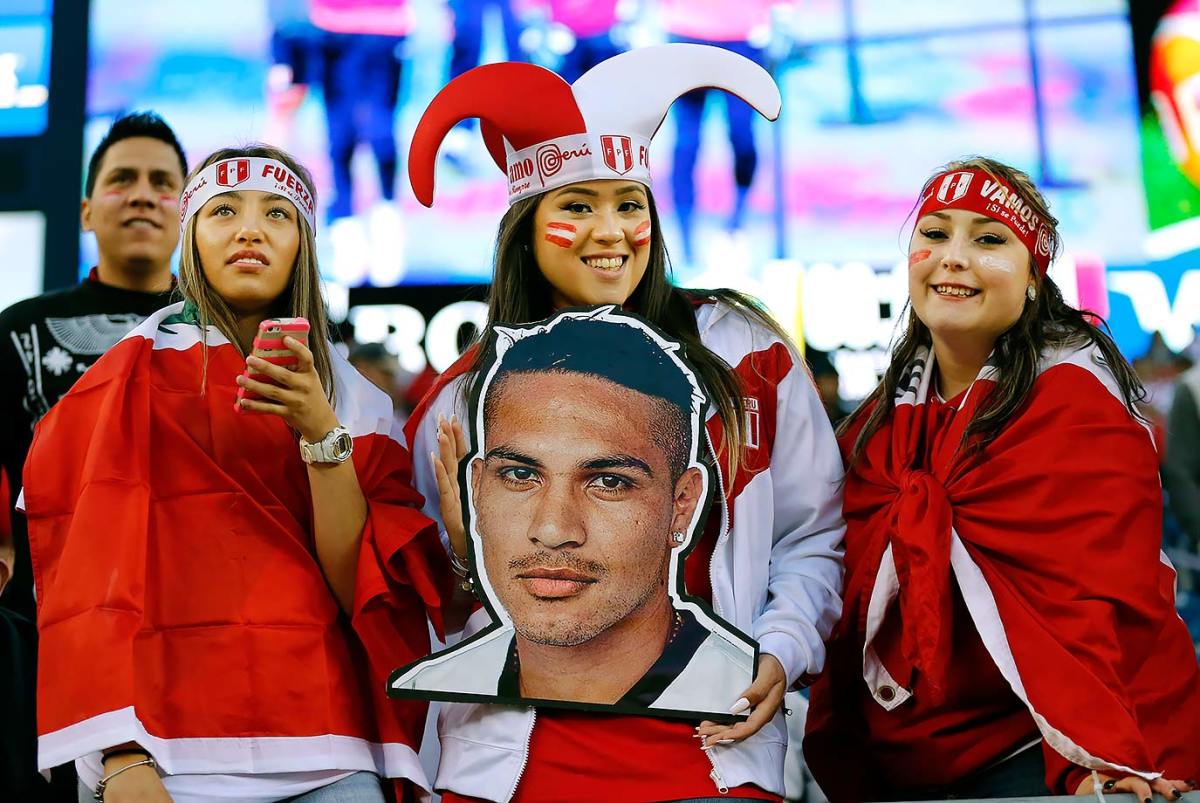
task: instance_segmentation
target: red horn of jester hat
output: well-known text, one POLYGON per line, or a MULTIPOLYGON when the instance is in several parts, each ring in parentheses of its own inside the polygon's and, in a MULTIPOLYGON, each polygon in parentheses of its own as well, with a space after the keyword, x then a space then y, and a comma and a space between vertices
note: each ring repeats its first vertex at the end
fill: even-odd
POLYGON ((596 179, 627 179, 650 186, 649 147, 671 104, 680 96, 695 89, 718 88, 742 98, 769 120, 777 119, 782 101, 776 83, 763 68, 743 56, 718 47, 680 43, 638 49, 613 56, 590 70, 571 85, 550 70, 529 64, 508 62, 477 67, 452 80, 433 99, 418 124, 409 152, 409 176, 416 198, 427 207, 433 204, 436 155, 446 134, 460 121, 478 116, 487 149, 509 180, 509 203, 565 185, 596 179))

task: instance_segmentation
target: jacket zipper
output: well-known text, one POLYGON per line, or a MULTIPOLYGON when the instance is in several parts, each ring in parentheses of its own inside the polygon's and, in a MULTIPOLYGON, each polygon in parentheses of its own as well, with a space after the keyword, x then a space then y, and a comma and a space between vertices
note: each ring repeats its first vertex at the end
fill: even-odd
POLYGON ((723 795, 728 794, 729 789, 717 765, 716 760, 712 754, 712 748, 702 750, 712 767, 709 776, 714 783, 719 794, 723 795))
MULTIPOLYGON (((729 526, 728 506, 721 465, 708 430, 704 427, 706 441, 714 458, 714 472, 716 476, 721 507, 721 528, 717 541, 717 547, 724 541, 728 534, 729 526)), ((710 748, 702 751, 712 767, 709 776, 715 785, 719 794, 723 795, 727 794, 729 790, 710 748)), ((717 586, 715 582, 714 565, 716 554, 716 548, 710 558, 709 574, 710 588, 714 590, 712 602, 714 610, 720 617, 722 613, 716 591, 717 586)))
POLYGON ((536 708, 531 708, 531 719, 529 729, 525 740, 521 765, 515 780, 505 800, 510 801, 515 795, 528 763, 533 730, 536 720, 536 708))
MULTIPOLYGON (((728 507, 722 471, 711 437, 705 426, 705 438, 711 452, 714 456, 714 472, 716 476, 721 507, 721 528, 716 542, 718 546, 723 543, 728 535, 729 525, 728 507)), ((715 548, 710 559, 709 573, 710 586, 713 590, 712 604, 715 611, 718 615, 723 616, 717 595, 715 591, 717 587, 715 582, 714 565, 717 552, 715 548)))

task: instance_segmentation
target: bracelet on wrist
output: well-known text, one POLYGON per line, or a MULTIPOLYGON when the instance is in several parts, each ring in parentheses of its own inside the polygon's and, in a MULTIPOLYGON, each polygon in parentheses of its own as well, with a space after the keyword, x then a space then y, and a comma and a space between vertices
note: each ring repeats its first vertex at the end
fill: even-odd
POLYGON ((452 572, 460 578, 459 587, 462 591, 473 593, 474 589, 474 585, 467 559, 460 557, 451 544, 449 551, 452 572))
MULTIPOLYGON (((93 799, 99 803, 103 803, 106 788, 111 781, 122 773, 135 767, 144 766, 148 766, 153 769, 157 769, 157 762, 147 754, 145 759, 130 763, 102 777, 93 794, 93 799)), ((116 753, 121 751, 114 751, 116 753)))

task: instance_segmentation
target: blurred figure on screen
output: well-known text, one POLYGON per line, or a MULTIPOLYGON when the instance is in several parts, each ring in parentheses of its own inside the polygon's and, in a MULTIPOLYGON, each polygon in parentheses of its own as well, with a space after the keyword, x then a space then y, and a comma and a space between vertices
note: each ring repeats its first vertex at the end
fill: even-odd
MULTIPOLYGON (((168 304, 173 284, 170 261, 179 239, 179 197, 187 170, 186 157, 172 129, 154 113, 136 113, 117 119, 89 159, 80 215, 82 229, 94 233, 99 259, 84 282, 17 303, 0 313, 0 464, 8 478, 8 491, 0 496, 0 555, 11 550, 11 579, 0 582, 0 604, 11 614, 12 632, 28 635, 27 644, 11 641, 0 649, 0 655, 11 655, 13 672, 27 658, 31 667, 36 650, 33 580, 25 518, 13 511, 35 425, 97 359, 146 316, 168 304)), ((6 723, 0 742, 0 800, 29 800, 48 788, 36 771, 34 708, 5 705, 6 699, 33 700, 33 673, 12 676, 26 687, 0 687, 0 719, 6 723)))
MULTIPOLYGON (((449 73, 450 81, 483 62, 485 26, 488 18, 498 19, 504 41, 505 61, 525 61, 525 53, 520 44, 524 26, 518 16, 517 3, 512 0, 446 0, 453 19, 449 73)), ((467 170, 466 152, 472 147, 471 133, 477 124, 473 119, 459 123, 446 139, 444 147, 449 163, 459 170, 467 170)), ((534 7, 542 0, 529 0, 524 6, 534 7)))
POLYGON ((398 155, 395 138, 395 120, 401 76, 401 49, 415 19, 409 0, 310 0, 312 24, 322 31, 322 80, 335 197, 327 208, 334 255, 333 276, 350 287, 368 280, 376 286, 391 286, 403 276, 403 222, 394 203, 398 155), (371 206, 364 219, 355 218, 354 190, 351 165, 358 144, 368 144, 375 159, 379 183, 379 201, 371 206))
MULTIPOLYGON (((761 65, 764 61, 764 49, 770 37, 771 10, 778 0, 658 0, 662 26, 672 41, 715 45, 735 52, 761 65)), ((697 90, 682 97, 675 103, 676 137, 672 168, 671 183, 675 207, 681 229, 685 263, 696 264, 694 221, 696 194, 695 168, 699 151, 703 112, 710 90, 697 90)), ((749 192, 756 172, 758 157, 753 131, 752 110, 743 100, 724 93, 722 98, 727 116, 730 142, 733 151, 734 203, 726 222, 727 231, 736 232, 742 228, 749 192)))
POLYGON ((530 9, 545 19, 546 24, 542 47, 558 56, 560 60, 556 70, 566 81, 572 83, 583 74, 601 62, 615 55, 622 49, 615 40, 614 31, 619 21, 618 8, 628 4, 622 0, 530 0, 530 9))
POLYGON ((306 97, 309 86, 321 81, 320 64, 321 31, 311 24, 309 0, 267 0, 267 14, 273 28, 270 44, 271 65, 267 73, 267 94, 268 118, 265 139, 272 142, 289 142, 296 112, 306 97))

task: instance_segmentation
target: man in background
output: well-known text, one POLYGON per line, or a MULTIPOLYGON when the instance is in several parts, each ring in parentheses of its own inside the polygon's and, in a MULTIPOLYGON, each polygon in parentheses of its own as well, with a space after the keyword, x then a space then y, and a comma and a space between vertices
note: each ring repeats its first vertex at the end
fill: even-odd
POLYGON ((8 481, 7 506, 0 514, 0 561, 12 566, 0 578, 10 575, 6 585, 0 580, 0 614, 11 627, 0 629, 0 654, 7 654, 21 671, 0 676, 8 685, 0 688, 0 710, 6 711, 0 731, 0 800, 56 799, 37 773, 33 678, 35 605, 25 519, 13 510, 35 424, 95 360, 145 317, 168 303, 173 284, 170 259, 179 239, 179 197, 187 170, 186 157, 172 129, 154 113, 135 113, 116 120, 89 160, 81 209, 81 226, 95 234, 99 261, 79 285, 21 301, 0 313, 0 468, 8 481))

